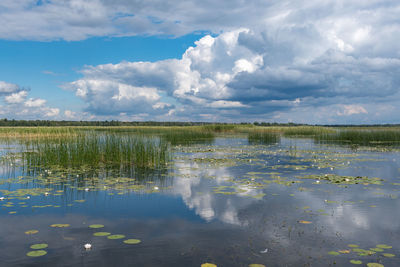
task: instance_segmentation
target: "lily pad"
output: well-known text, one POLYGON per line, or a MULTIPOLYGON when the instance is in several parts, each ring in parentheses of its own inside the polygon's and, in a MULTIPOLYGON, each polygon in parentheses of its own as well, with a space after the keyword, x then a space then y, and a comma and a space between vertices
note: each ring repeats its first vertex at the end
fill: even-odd
POLYGON ((367 267, 384 267, 384 265, 383 264, 375 263, 367 263, 367 267))
POLYGON ((112 233, 106 232, 97 232, 92 235, 96 236, 108 236, 112 233))
POLYGON ((29 247, 32 249, 43 249, 48 247, 48 244, 44 243, 37 243, 39 244, 34 244, 29 247))
POLYGON ((129 239, 122 241, 126 244, 137 244, 141 243, 141 240, 137 239, 129 239))
POLYGON ((71 225, 69 224, 54 224, 50 225, 50 227, 57 228, 63 228, 68 227, 71 225))
POLYGON ((376 247, 384 249, 390 249, 393 247, 385 244, 378 244, 376 247))
POLYGON ((371 251, 379 252, 383 252, 385 250, 381 248, 370 248, 371 251))
POLYGON ((204 263, 200 265, 202 266, 200 267, 216 267, 218 266, 212 263, 204 263))
POLYGON ((395 257, 395 254, 387 253, 383 253, 382 255, 386 257, 395 257))
POLYGON ((44 250, 34 250, 36 251, 31 251, 26 254, 27 256, 32 257, 38 257, 46 255, 48 253, 44 250))
POLYGON ((39 232, 38 230, 29 230, 24 232, 26 233, 24 234, 30 235, 35 234, 39 232))
POLYGON ((360 260, 350 260, 350 263, 358 265, 362 264, 362 261, 360 260))
POLYGON ((267 267, 265 265, 261 264, 249 264, 249 267, 267 267))
POLYGON ((304 224, 310 224, 313 222, 304 220, 300 220, 297 222, 304 224))
POLYGON ((359 245, 353 244, 349 244, 348 247, 355 248, 359 247, 359 245))
POLYGON ((117 235, 110 235, 106 238, 111 239, 120 239, 125 238, 125 235, 119 234, 115 234, 117 235))
POLYGON ((335 256, 340 255, 340 253, 335 251, 331 251, 327 253, 330 255, 334 255, 335 256))
POLYGON ((88 226, 90 227, 88 228, 95 228, 93 229, 102 228, 105 226, 101 224, 93 224, 88 226))

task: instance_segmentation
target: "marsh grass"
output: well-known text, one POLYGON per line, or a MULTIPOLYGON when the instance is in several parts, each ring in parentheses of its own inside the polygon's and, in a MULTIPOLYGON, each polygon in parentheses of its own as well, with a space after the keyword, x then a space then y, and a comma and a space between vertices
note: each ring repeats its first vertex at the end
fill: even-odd
POLYGON ((172 145, 188 145, 196 143, 211 144, 214 140, 215 136, 213 132, 206 131, 192 130, 187 130, 181 129, 183 130, 173 130, 165 132, 162 136, 162 137, 172 145))
POLYGON ((248 134, 248 142, 251 144, 275 144, 280 142, 280 134, 276 132, 270 131, 255 131, 248 134))
POLYGON ((380 128, 382 129, 367 129, 342 129, 334 133, 323 134, 319 135, 316 139, 321 143, 333 143, 361 145, 365 146, 388 145, 400 145, 400 129, 380 128))
POLYGON ((334 129, 330 128, 315 126, 298 126, 294 127, 281 127, 281 131, 283 132, 284 136, 291 137, 307 137, 318 136, 326 134, 334 133, 335 131, 334 129))
POLYGON ((170 160, 169 144, 159 138, 154 138, 135 135, 103 134, 86 133, 76 135, 68 138, 50 139, 37 139, 28 141, 24 143, 22 155, 22 161, 29 166, 41 166, 45 167, 52 166, 59 166, 67 168, 78 168, 84 166, 89 166, 93 168, 103 167, 108 168, 123 167, 132 166, 136 168, 158 168, 166 164, 170 160))

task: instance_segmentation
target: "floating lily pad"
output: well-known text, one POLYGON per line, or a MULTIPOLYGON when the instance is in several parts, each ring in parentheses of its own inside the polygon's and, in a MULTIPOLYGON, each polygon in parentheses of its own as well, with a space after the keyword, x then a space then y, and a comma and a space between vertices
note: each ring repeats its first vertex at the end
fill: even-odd
POLYGON ((350 263, 358 265, 362 264, 362 261, 360 260, 350 260, 350 263))
POLYGON ((88 228, 95 228, 93 229, 102 228, 105 226, 101 224, 93 224, 88 226, 90 227, 88 228))
POLYGON ((349 244, 348 247, 354 248, 358 248, 359 246, 360 245, 353 244, 349 244))
POLYGON ((68 227, 71 225, 69 224, 54 224, 50 225, 50 227, 57 228, 63 228, 68 227))
POLYGON ((27 256, 32 257, 38 257, 46 255, 48 253, 44 250, 34 250, 36 251, 31 251, 26 254, 27 256))
POLYGON ((379 252, 383 252, 385 250, 381 248, 370 248, 371 251, 379 252))
POLYGON ((92 235, 96 236, 108 236, 112 233, 106 232, 97 232, 92 235))
POLYGON ((205 263, 201 264, 201 267, 217 267, 217 265, 210 263, 205 263))
POLYGON ((347 254, 350 253, 350 250, 339 250, 338 252, 343 254, 347 254))
POLYGON ((297 222, 304 224, 310 224, 313 222, 304 220, 300 220, 297 222))
POLYGON ((385 249, 390 249, 393 247, 385 244, 379 244, 375 247, 385 249))
POLYGON ((384 265, 383 264, 375 263, 367 263, 367 267, 384 267, 384 265))
POLYGON ((106 238, 111 239, 120 239, 125 238, 125 235, 118 234, 116 235, 110 235, 106 238))
POLYGON ((122 241, 126 244, 137 244, 141 243, 141 240, 137 239, 129 239, 122 241))
POLYGON ((382 255, 386 257, 395 257, 395 254, 387 253, 383 253, 382 255))
POLYGON ((261 264, 249 264, 249 267, 267 267, 265 265, 261 264))
POLYGON ((43 249, 48 247, 48 244, 44 243, 40 243, 38 244, 34 244, 29 247, 32 249, 43 249))
POLYGON ((39 232, 38 230, 29 230, 24 232, 26 233, 24 234, 30 235, 35 234, 39 232))
POLYGON ((335 251, 331 251, 327 253, 330 255, 334 255, 335 256, 340 255, 340 253, 335 251))

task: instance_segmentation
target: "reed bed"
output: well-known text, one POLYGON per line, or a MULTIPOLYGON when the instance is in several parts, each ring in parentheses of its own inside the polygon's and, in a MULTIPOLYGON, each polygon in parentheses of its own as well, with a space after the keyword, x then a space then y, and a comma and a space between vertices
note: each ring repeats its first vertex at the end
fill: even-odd
POLYGON ((162 137, 172 145, 188 145, 196 143, 200 143, 211 144, 214 140, 215 136, 213 132, 206 131, 192 130, 181 130, 179 131, 173 130, 165 132, 162 136, 162 137))
POLYGON ((22 158, 23 162, 29 166, 59 166, 69 168, 78 168, 83 166, 112 168, 117 167, 154 168, 158 168, 166 164, 170 158, 169 145, 161 139, 134 135, 104 134, 87 134, 79 134, 73 137, 47 140, 42 140, 38 139, 25 142, 22 158))
POLYGON ((280 142, 280 134, 276 132, 270 131, 255 131, 248 134, 248 142, 251 144, 275 144, 280 142))
POLYGON ((283 132, 284 136, 291 137, 307 137, 318 136, 326 134, 334 133, 335 131, 334 129, 330 128, 315 126, 297 126, 293 127, 281 127, 281 131, 283 132))
POLYGON ((319 135, 316 139, 320 142, 330 142, 347 144, 366 145, 400 145, 400 129, 381 128, 383 129, 358 129, 340 130, 334 133, 325 134, 319 135))

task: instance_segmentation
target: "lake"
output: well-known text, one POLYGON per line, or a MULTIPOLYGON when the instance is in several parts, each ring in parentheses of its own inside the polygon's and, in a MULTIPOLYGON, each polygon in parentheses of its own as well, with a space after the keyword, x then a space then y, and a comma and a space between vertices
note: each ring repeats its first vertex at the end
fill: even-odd
POLYGON ((207 141, 173 145, 170 159, 157 169, 94 169, 84 165, 80 168, 29 166, 21 159, 7 160, 9 155, 26 149, 18 142, 2 142, 1 149, 2 161, 0 171, 0 261, 3 266, 200 266, 206 262, 218 266, 365 266, 369 263, 381 263, 367 266, 399 266, 400 252, 400 201, 398 197, 400 188, 400 152, 397 148, 385 149, 378 147, 354 147, 336 144, 323 144, 307 138, 282 138, 276 142, 268 143, 251 142, 243 135, 219 135, 207 141))

